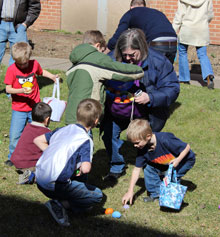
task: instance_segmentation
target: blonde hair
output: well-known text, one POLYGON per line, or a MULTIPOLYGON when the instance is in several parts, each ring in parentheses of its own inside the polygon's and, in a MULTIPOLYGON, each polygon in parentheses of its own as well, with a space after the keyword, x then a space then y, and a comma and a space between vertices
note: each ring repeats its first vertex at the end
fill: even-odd
POLYGON ((85 32, 83 36, 83 43, 87 43, 93 45, 97 44, 98 42, 100 45, 100 47, 106 47, 106 42, 104 38, 102 33, 100 31, 96 30, 89 30, 85 32))
POLYGON ((12 47, 12 56, 16 63, 22 64, 27 62, 27 60, 28 62, 32 53, 32 49, 30 45, 28 43, 24 42, 19 42, 15 43, 12 47))
POLYGON ((152 130, 148 121, 143 119, 136 119, 132 121, 131 121, 127 129, 127 139, 132 142, 134 142, 138 140, 146 140, 147 135, 152 135, 152 130))
POLYGON ((99 119, 102 113, 102 108, 101 104, 97 100, 91 99, 83 99, 79 104, 77 108, 77 122, 81 124, 85 127, 87 128, 90 127, 94 127, 95 125, 96 120, 99 119))

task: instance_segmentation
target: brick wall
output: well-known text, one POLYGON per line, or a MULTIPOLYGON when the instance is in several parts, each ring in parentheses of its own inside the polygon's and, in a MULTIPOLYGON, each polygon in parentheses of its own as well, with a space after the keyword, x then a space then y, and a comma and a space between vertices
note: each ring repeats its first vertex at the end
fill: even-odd
POLYGON ((41 29, 59 30, 61 27, 61 4, 62 0, 41 0, 41 11, 40 15, 32 27, 34 28, 41 29))
MULTIPOLYGON (((62 7, 62 1, 65 1, 63 0, 41 0, 42 9, 39 17, 35 23, 34 23, 33 27, 39 29, 47 29, 56 30, 61 29, 61 15, 66 13, 61 13, 62 7)), ((150 7, 155 8, 165 13, 171 22, 173 21, 173 18, 177 9, 177 4, 178 0, 148 0, 147 2, 150 7)), ((211 44, 215 44, 220 45, 220 1, 218 0, 213 0, 213 6, 215 17, 213 20, 210 25, 210 34, 211 44)), ((112 0, 108 0, 110 5, 112 0)), ((83 1, 91 1, 89 0, 80 0, 83 1)))
MULTIPOLYGON (((213 0, 213 8, 215 17, 214 18, 209 26, 210 28, 210 43, 213 44, 220 45, 220 1, 218 0, 213 0)), ((174 16, 177 9, 177 6, 178 0, 149 0, 148 3, 149 6, 153 8, 155 8, 163 12, 168 18, 172 23, 174 16)))

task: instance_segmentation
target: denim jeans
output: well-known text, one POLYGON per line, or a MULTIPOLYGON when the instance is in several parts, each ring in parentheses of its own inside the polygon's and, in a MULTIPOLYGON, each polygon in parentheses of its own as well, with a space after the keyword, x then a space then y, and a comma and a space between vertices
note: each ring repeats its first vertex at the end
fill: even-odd
MULTIPOLYGON (((114 118, 110 116, 107 115, 103 121, 104 133, 102 137, 105 147, 109 157, 110 157, 110 172, 115 173, 122 173, 125 168, 125 162, 124 157, 120 153, 120 149, 122 146, 124 142, 120 139, 120 135, 123 130, 127 129, 128 126, 130 122, 130 119, 124 119, 114 118)), ((164 126, 169 115, 169 111, 162 109, 153 108, 152 107, 151 112, 148 116, 148 120, 152 129, 153 132, 157 132, 161 131, 164 126)), ((110 113, 111 112, 107 112, 106 114, 110 113)))
POLYGON ((171 46, 159 45, 161 46, 157 45, 159 46, 149 46, 152 48, 157 51, 161 53, 169 59, 169 61, 173 64, 174 62, 174 58, 175 60, 177 50, 177 46, 171 46))
POLYGON ((68 201, 71 210, 75 213, 84 212, 95 204, 101 202, 103 197, 102 191, 98 188, 92 185, 87 184, 83 182, 77 180, 73 180, 68 183, 56 183, 55 187, 55 191, 50 191, 45 189, 38 185, 38 187, 47 197, 61 201, 68 201))
POLYGON ((9 148, 9 152, 8 159, 10 159, 12 154, 14 151, 18 141, 22 133, 27 122, 30 123, 32 122, 32 112, 23 112, 12 110, 12 113, 10 130, 9 139, 10 137, 9 148))
MULTIPOLYGON (((183 44, 179 43, 178 45, 179 55, 179 81, 184 81, 182 82, 190 81, 190 73, 188 59, 187 53, 188 47, 188 45, 183 44)), ((204 47, 196 47, 197 56, 200 62, 202 74, 202 77, 204 82, 208 75, 214 75, 210 61, 207 55, 207 50, 206 46, 202 46, 204 47)))
MULTIPOLYGON (((1 62, 5 52, 6 46, 7 41, 9 41, 10 47, 11 48, 13 44, 14 44, 17 42, 27 42, 27 37, 26 28, 24 25, 20 24, 17 26, 17 33, 14 28, 13 22, 6 22, 2 20, 1 19, 0 28, 0 64, 1 62)), ((9 64, 10 65, 14 63, 14 61, 12 57, 10 57, 9 64)))
POLYGON ((127 128, 131 120, 127 119, 122 120, 120 119, 116 119, 112 120, 107 118, 104 122, 104 134, 102 138, 104 142, 106 149, 107 152, 110 158, 110 172, 115 173, 122 173, 125 167, 125 163, 124 158, 120 153, 119 151, 122 146, 124 142, 120 139, 120 136, 121 132, 127 128))
MULTIPOLYGON (((145 186, 147 190, 152 198, 158 198, 160 193, 160 186, 161 182, 162 182, 160 177, 164 174, 159 168, 156 168, 150 165, 147 165, 144 170, 144 174, 145 186)), ((176 169, 177 177, 177 182, 180 183, 180 179, 194 166, 195 162, 195 158, 193 159, 188 159, 188 161, 185 157, 185 159, 183 159, 175 169, 176 169)))

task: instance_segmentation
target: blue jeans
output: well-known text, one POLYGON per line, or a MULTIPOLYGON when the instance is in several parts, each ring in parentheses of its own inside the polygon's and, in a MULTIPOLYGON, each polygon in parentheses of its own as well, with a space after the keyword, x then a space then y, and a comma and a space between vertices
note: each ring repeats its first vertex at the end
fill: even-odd
MULTIPOLYGON (((20 24, 17 26, 17 33, 14 28, 13 22, 6 22, 2 20, 1 19, 0 28, 0 64, 5 53, 6 45, 7 41, 9 41, 10 47, 11 50, 12 45, 16 43, 17 42, 27 42, 27 37, 26 28, 24 25, 20 24)), ((10 65, 14 63, 14 61, 12 57, 10 57, 9 64, 10 65)))
MULTIPOLYGON (((144 170, 144 177, 146 190, 147 190, 152 198, 158 198, 160 193, 160 185, 162 181, 161 180, 160 176, 161 176, 164 174, 162 170, 158 168, 156 168, 150 165, 147 165, 144 170)), ((195 162, 195 158, 193 159, 188 159, 188 161, 185 157, 185 159, 183 159, 175 169, 176 169, 177 177, 177 182, 180 183, 180 179, 194 166, 195 162)), ((167 168, 168 170, 168 165, 167 168)))
POLYGON ((94 205, 95 204, 101 202, 103 197, 102 191, 98 188, 92 185, 87 184, 83 182, 81 182, 77 180, 73 180, 68 183, 56 183, 55 187, 55 191, 50 191, 45 189, 38 185, 38 187, 47 197, 61 201, 68 201, 71 210, 75 213, 83 212, 94 205))
POLYGON ((159 45, 155 46, 149 46, 152 48, 157 51, 161 53, 169 59, 169 61, 173 64, 174 62, 174 58, 175 60, 177 50, 177 46, 170 46, 159 45))
POLYGON ((114 119, 114 121, 109 119, 106 119, 104 123, 104 134, 102 138, 104 142, 106 149, 107 152, 110 158, 110 172, 115 173, 122 173, 125 167, 125 163, 124 158, 120 153, 119 151, 122 146, 124 142, 120 139, 120 136, 121 132, 127 128, 131 120, 127 119, 122 120, 118 119, 114 119))
MULTIPOLYGON (((186 82, 190 81, 190 73, 188 59, 187 53, 188 47, 188 45, 183 44, 179 43, 178 45, 179 55, 179 81, 186 82)), ((200 62, 202 74, 202 77, 204 82, 208 75, 214 75, 210 61, 207 55, 207 50, 206 46, 202 46, 204 47, 196 47, 197 56, 200 62)))
POLYGON ((10 130, 9 139, 10 137, 9 148, 9 152, 8 159, 10 159, 12 154, 14 151, 18 141, 22 133, 27 122, 30 123, 32 122, 32 112, 23 112, 12 110, 12 113, 10 130))
MULTIPOLYGON (((120 149, 122 146, 124 142, 120 139, 120 136, 121 132, 125 130, 128 126, 130 122, 130 119, 121 119, 113 117, 108 113, 111 113, 107 110, 105 118, 103 121, 104 134, 102 137, 105 147, 109 157, 110 157, 110 172, 115 173, 122 173, 125 168, 125 162, 124 157, 120 153, 120 149)), ((160 109, 154 108, 156 109, 151 109, 151 113, 149 113, 148 118, 151 127, 153 132, 157 132, 161 131, 164 126, 169 115, 169 111, 162 109, 158 108, 160 109)))

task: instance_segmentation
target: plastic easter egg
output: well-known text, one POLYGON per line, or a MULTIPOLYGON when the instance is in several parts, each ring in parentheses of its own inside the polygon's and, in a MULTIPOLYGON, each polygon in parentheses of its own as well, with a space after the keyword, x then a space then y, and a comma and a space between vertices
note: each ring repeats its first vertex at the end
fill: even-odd
POLYGON ((219 204, 218 209, 220 209, 220 205, 219 204))
POLYGON ((116 97, 114 101, 114 102, 119 103, 121 102, 121 98, 120 97, 116 97))
POLYGON ((117 211, 115 211, 112 213, 112 217, 115 218, 120 218, 121 217, 121 213, 117 211))
POLYGON ((129 209, 129 205, 127 204, 126 204, 122 207, 125 209, 129 209))
POLYGON ((105 214, 112 214, 113 213, 113 209, 112 208, 108 208, 105 210, 105 214))
POLYGON ((129 103, 131 101, 129 99, 125 99, 124 102, 125 103, 129 103))

